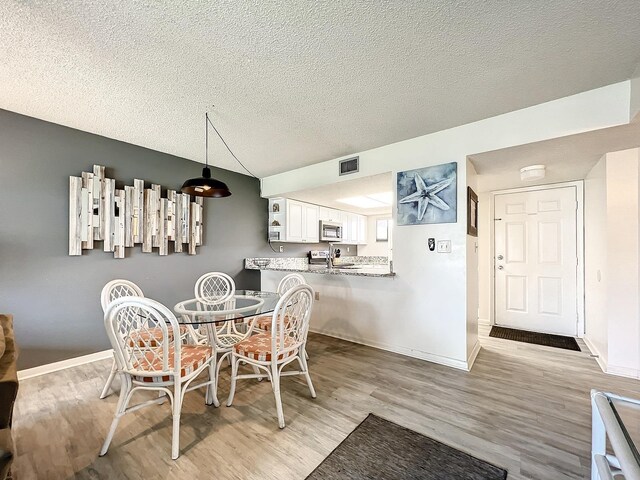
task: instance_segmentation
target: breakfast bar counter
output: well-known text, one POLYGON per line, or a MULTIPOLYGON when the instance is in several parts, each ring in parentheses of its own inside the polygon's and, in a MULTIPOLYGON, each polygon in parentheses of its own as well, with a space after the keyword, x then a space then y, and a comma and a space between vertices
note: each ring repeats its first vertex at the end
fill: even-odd
POLYGON ((386 257, 348 257, 341 261, 335 263, 333 267, 328 267, 323 264, 309 264, 307 258, 263 258, 245 258, 245 269, 262 270, 321 274, 330 275, 339 275, 373 277, 392 277, 396 275, 391 269, 386 257))

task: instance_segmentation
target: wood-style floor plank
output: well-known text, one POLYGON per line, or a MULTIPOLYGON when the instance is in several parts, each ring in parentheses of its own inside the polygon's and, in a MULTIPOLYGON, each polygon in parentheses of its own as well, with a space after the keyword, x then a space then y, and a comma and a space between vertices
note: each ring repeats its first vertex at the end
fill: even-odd
MULTIPOLYGON (((22 381, 14 417, 14 435, 18 452, 14 469, 15 479, 140 479, 153 478, 280 479, 303 479, 371 412, 509 470, 509 479, 589 479, 590 421, 589 389, 596 388, 638 397, 638 381, 603 374, 582 343, 583 352, 573 352, 487 337, 487 327, 481 327, 482 349, 470 373, 319 335, 309 336, 310 369, 319 398, 311 399, 302 377, 283 378, 283 399, 287 428, 278 430, 273 397, 269 382, 240 381, 233 407, 206 407, 202 392, 187 393, 182 416, 180 459, 170 460, 171 424, 168 404, 151 407, 123 417, 107 455, 101 458, 97 455, 112 418, 117 398, 116 393, 101 401, 98 397, 112 361, 97 362, 22 381)), ((222 375, 219 397, 224 404, 229 385, 227 368, 222 375)))

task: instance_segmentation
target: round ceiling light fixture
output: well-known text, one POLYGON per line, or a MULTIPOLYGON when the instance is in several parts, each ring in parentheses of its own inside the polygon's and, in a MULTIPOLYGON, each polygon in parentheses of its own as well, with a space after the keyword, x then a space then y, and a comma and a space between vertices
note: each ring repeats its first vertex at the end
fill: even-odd
POLYGON ((533 165, 521 168, 520 171, 520 177, 522 181, 535 181, 543 179, 545 177, 546 169, 545 165, 537 164, 538 165, 533 165))

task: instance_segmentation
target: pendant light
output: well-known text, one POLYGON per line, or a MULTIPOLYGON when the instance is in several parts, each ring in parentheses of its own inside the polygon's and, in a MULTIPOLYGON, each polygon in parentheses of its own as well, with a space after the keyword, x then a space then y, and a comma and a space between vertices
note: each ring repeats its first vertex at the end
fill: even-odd
POLYGON ((202 177, 187 179, 180 190, 184 193, 194 196, 217 198, 227 197, 231 195, 229 189, 225 183, 211 177, 211 171, 208 165, 208 134, 210 121, 207 112, 205 115, 205 155, 206 165, 202 171, 202 177))

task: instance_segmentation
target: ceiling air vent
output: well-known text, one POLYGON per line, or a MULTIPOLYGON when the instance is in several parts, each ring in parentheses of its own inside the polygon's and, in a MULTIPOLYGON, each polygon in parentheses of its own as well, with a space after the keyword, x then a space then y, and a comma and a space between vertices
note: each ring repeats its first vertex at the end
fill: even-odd
POLYGON ((359 158, 358 156, 343 160, 339 161, 339 175, 345 175, 355 173, 359 171, 359 158))

